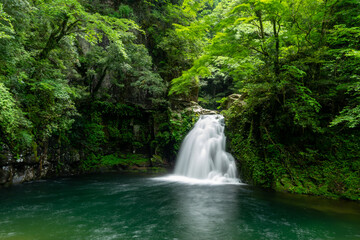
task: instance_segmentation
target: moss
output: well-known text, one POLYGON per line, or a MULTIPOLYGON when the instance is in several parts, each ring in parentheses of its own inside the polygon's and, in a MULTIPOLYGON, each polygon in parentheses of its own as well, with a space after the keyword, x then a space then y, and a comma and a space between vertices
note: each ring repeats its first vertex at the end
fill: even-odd
POLYGON ((112 166, 116 165, 127 166, 127 167, 132 166, 147 166, 149 162, 149 159, 144 157, 143 155, 137 154, 120 154, 119 156, 115 154, 110 154, 112 155, 107 155, 102 157, 99 163, 100 166, 112 166))
POLYGON ((161 156, 157 155, 153 155, 151 159, 152 164, 158 166, 165 165, 166 163, 165 161, 161 156))
POLYGON ((125 154, 117 153, 112 154, 103 156, 97 156, 94 154, 89 154, 87 158, 82 163, 81 168, 85 171, 91 171, 103 168, 110 168, 115 166, 119 166, 126 169, 134 167, 148 167, 150 163, 148 158, 141 154, 133 154, 129 153, 125 154))
POLYGON ((155 138, 151 144, 155 149, 155 154, 164 157, 168 159, 174 159, 180 147, 182 141, 194 125, 200 116, 190 111, 183 110, 178 112, 172 111, 168 111, 167 115, 162 114, 154 115, 155 134, 155 138))

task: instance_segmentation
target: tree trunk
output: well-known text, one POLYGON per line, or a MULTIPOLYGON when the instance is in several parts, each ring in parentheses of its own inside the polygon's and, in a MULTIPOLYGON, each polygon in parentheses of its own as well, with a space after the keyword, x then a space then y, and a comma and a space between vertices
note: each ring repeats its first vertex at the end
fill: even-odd
POLYGON ((274 70, 276 77, 278 77, 280 73, 279 56, 279 37, 277 29, 276 19, 272 20, 273 28, 273 32, 275 40, 275 48, 274 65, 274 70))

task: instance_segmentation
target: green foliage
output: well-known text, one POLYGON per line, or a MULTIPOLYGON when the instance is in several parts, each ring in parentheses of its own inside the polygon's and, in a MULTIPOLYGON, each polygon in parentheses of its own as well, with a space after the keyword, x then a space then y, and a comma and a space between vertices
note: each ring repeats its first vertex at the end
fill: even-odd
POLYGON ((329 42, 332 47, 333 48, 327 52, 335 59, 327 64, 327 68, 334 68, 334 73, 337 79, 340 83, 337 88, 338 91, 345 91, 349 99, 347 107, 346 105, 330 124, 330 126, 343 125, 349 128, 355 128, 359 123, 360 118, 359 111, 360 96, 359 92, 360 76, 359 77, 360 70, 359 66, 360 60, 358 41, 360 34, 360 29, 357 27, 347 27, 344 23, 339 25, 335 25, 329 36, 329 42))
POLYGON ((20 108, 16 104, 15 100, 12 95, 2 82, 0 82, 0 132, 2 136, 0 140, 4 143, 9 144, 16 149, 19 145, 24 147, 29 146, 32 140, 30 135, 28 131, 31 127, 31 123, 25 117, 25 115, 20 108), (15 146, 12 145, 15 144, 15 146))
POLYGON ((97 156, 93 154, 89 155, 88 159, 82 163, 82 168, 87 171, 91 170, 95 170, 101 168, 121 167, 124 169, 128 169, 134 167, 148 166, 149 160, 142 155, 138 154, 113 154, 102 156, 97 156))
POLYGON ((205 78, 201 78, 200 81, 199 104, 203 107, 207 109, 219 109, 222 102, 227 98, 225 97, 232 94, 234 89, 233 80, 226 72, 222 72, 219 66, 215 68, 211 68, 212 72, 211 76, 205 78), (206 101, 201 101, 200 99, 204 99, 206 101))
POLYGON ((162 105, 166 105, 165 97, 167 89, 167 84, 163 80, 158 73, 154 73, 151 68, 152 68, 152 60, 148 53, 147 49, 142 45, 132 45, 130 50, 131 56, 130 63, 132 67, 128 73, 127 71, 127 76, 134 79, 131 85, 134 88, 132 94, 138 98, 145 97, 151 100, 153 105, 156 107, 161 107, 162 105))
POLYGON ((14 32, 13 25, 12 25, 10 16, 5 12, 4 12, 3 8, 3 4, 0 3, 0 39, 5 38, 10 38, 11 36, 14 32))
POLYGON ((206 59, 201 59, 194 63, 194 67, 187 71, 184 71, 182 75, 178 78, 172 80, 172 87, 169 93, 170 95, 175 94, 181 95, 182 94, 189 95, 187 94, 191 93, 192 89, 197 88, 199 85, 199 78, 209 76, 211 73, 207 66, 203 66, 203 61, 206 61, 206 59))
POLYGON ((199 116, 195 115, 196 114, 191 114, 184 112, 181 115, 175 114, 171 116, 170 123, 170 131, 173 142, 173 147, 176 152, 180 149, 180 145, 183 140, 188 132, 189 132, 194 125, 198 119, 199 116))
POLYGON ((255 129, 257 119, 248 119, 254 116, 243 108, 234 106, 226 111, 227 129, 227 136, 230 140, 231 148, 235 157, 239 159, 241 166, 240 170, 242 178, 256 185, 271 188, 280 191, 286 191, 299 194, 306 194, 326 196, 332 198, 342 198, 358 200, 360 195, 359 188, 359 180, 360 173, 357 167, 359 163, 358 157, 359 147, 357 142, 354 138, 356 134, 336 136, 329 134, 318 134, 311 145, 303 140, 310 141, 302 135, 298 135, 298 141, 288 138, 284 139, 280 139, 276 136, 277 132, 271 129, 264 127, 261 129, 255 129), (298 142, 303 143, 303 149, 298 142))
POLYGON ((353 108, 346 107, 341 111, 339 116, 338 116, 332 121, 330 126, 334 126, 338 125, 342 123, 345 123, 345 126, 349 128, 353 128, 357 127, 360 122, 360 106, 357 106, 353 108))
POLYGON ((138 44, 137 38, 144 33, 134 21, 129 19, 133 13, 129 5, 120 5, 118 15, 103 15, 96 12, 87 11, 82 2, 75 0, 57 1, 39 0, 33 1, 16 0, 12 1, 0 1, 0 70, 2 107, 0 128, 4 135, 3 141, 14 151, 20 143, 32 146, 31 142, 42 149, 52 138, 63 144, 73 144, 83 147, 85 155, 103 151, 106 144, 110 141, 124 145, 142 148, 149 142, 146 130, 135 137, 130 127, 134 119, 144 117, 136 105, 140 105, 146 108, 158 109, 167 106, 166 95, 167 85, 153 68, 152 59, 144 45, 138 44), (120 117, 129 119, 113 120, 120 117))
POLYGON ((129 5, 121 4, 118 9, 118 11, 112 16, 119 18, 125 18, 132 19, 134 18, 134 14, 133 10, 129 5))
POLYGON ((155 118, 155 125, 158 125, 157 130, 155 138, 152 142, 152 144, 155 149, 155 153, 166 157, 170 159, 174 159, 177 153, 180 148, 181 143, 187 134, 191 129, 193 127, 199 116, 191 112, 184 111, 179 113, 177 112, 169 112, 168 116, 160 115, 155 118))
POLYGON ((149 161, 146 157, 145 159, 144 156, 136 154, 128 154, 124 155, 124 154, 119 156, 113 155, 108 155, 101 158, 101 160, 100 165, 105 166, 121 165, 122 166, 134 166, 134 165, 138 166, 142 166, 146 165, 149 161))
MULTIPOLYGON (((203 53, 198 59, 207 59, 200 65, 194 64, 192 68, 219 66, 222 72, 232 78, 237 91, 246 96, 243 103, 237 102, 226 112, 228 132, 228 137, 231 141, 231 148, 239 160, 243 178, 257 185, 298 193, 322 195, 358 199, 359 182, 354 180, 359 174, 356 168, 347 167, 359 162, 360 147, 349 143, 348 139, 358 135, 359 111, 358 84, 359 86, 358 29, 350 19, 357 19, 351 8, 360 6, 352 0, 350 8, 336 1, 256 1, 222 1, 209 17, 213 19, 216 32, 208 37, 208 44, 203 53), (336 168, 338 173, 335 177, 331 174, 336 168), (345 17, 347 11, 353 17, 345 17)), ((176 84, 175 89, 186 81, 181 82, 176 84)))
POLYGON ((1 145, 7 145, 15 154, 33 146, 34 158, 41 163, 40 153, 55 142, 59 148, 68 147, 79 149, 83 168, 88 170, 104 166, 140 164, 144 159, 116 154, 120 150, 124 152, 138 152, 161 155, 173 160, 181 142, 198 117, 185 112, 171 112, 167 99, 199 100, 203 106, 214 109, 233 93, 241 93, 242 99, 225 111, 231 148, 239 161, 243 179, 258 185, 296 193, 321 195, 359 200, 359 165, 360 147, 357 141, 360 135, 359 85, 360 81, 359 16, 360 3, 355 0, 329 1, 295 0, 200 0, 107 1, 97 0, 0 0, 0 123, 1 145))

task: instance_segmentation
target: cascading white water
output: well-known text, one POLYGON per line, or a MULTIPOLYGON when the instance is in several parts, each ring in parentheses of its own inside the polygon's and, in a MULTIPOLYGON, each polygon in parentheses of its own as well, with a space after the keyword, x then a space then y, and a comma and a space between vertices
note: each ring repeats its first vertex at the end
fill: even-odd
POLYGON ((237 177, 237 172, 234 159, 231 154, 225 151, 226 138, 224 134, 224 117, 221 115, 202 115, 193 128, 185 138, 181 146, 179 154, 176 162, 175 171, 175 175, 198 179, 203 179, 221 182, 235 182, 239 183, 241 181, 235 177, 237 177))

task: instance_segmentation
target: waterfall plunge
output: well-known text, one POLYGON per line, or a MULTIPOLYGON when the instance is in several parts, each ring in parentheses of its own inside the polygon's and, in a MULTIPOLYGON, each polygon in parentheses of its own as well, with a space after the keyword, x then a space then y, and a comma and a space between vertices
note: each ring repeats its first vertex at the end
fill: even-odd
POLYGON ((194 127, 185 138, 181 146, 177 160, 175 170, 175 175, 190 178, 204 180, 209 180, 213 182, 219 182, 238 183, 241 181, 236 178, 237 174, 235 162, 231 154, 225 151, 225 146, 226 138, 224 134, 224 117, 221 115, 202 115, 194 127))

